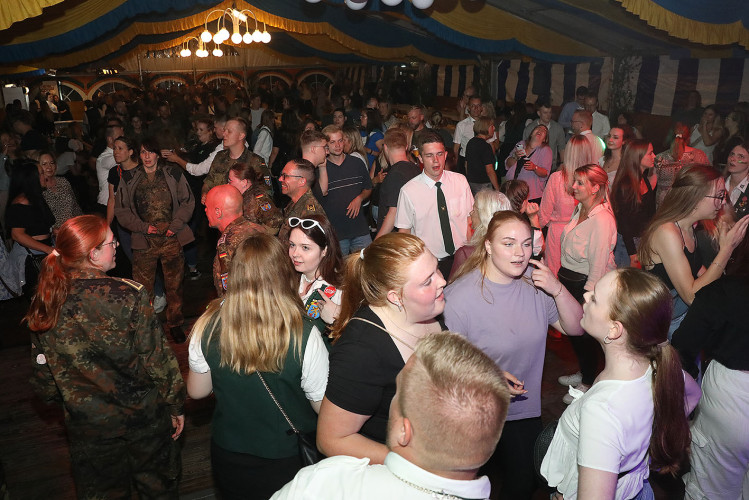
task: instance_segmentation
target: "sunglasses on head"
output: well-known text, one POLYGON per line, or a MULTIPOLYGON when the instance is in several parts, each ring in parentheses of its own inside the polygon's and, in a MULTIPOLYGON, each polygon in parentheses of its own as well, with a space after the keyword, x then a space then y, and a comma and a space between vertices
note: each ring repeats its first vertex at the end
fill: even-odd
POLYGON ((288 219, 289 225, 292 228, 299 226, 306 230, 308 230, 316 226, 324 234, 326 233, 320 223, 316 220, 310 219, 303 219, 296 217, 292 217, 288 219))

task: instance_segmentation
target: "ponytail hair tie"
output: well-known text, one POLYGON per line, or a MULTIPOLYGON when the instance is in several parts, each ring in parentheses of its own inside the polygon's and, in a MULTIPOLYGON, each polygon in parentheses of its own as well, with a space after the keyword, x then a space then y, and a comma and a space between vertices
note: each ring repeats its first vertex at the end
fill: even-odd
POLYGON ((53 255, 56 257, 59 257, 60 256, 59 252, 55 249, 53 249, 51 253, 53 255))
POLYGON ((364 260, 364 249, 363 247, 360 251, 360 259, 363 260, 364 260))
POLYGON ((677 134, 676 133, 675 138, 681 138, 679 139, 683 138, 683 135, 681 134, 677 134))
POLYGON ((657 345, 658 348, 661 349, 669 345, 670 343, 670 341, 668 339, 658 344, 657 345))

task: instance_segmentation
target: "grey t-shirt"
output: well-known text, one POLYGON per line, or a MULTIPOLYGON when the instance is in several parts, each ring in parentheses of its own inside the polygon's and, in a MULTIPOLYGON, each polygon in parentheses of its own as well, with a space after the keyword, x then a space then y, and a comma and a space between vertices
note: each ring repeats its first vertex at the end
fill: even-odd
POLYGON ((444 290, 446 303, 444 314, 445 324, 450 330, 461 334, 483 351, 504 370, 509 372, 525 383, 526 394, 514 397, 511 401, 507 420, 517 420, 541 416, 541 386, 548 326, 558 320, 559 315, 553 298, 522 279, 516 279, 508 285, 501 285, 484 278, 482 287, 480 270, 476 270, 458 279, 444 290))

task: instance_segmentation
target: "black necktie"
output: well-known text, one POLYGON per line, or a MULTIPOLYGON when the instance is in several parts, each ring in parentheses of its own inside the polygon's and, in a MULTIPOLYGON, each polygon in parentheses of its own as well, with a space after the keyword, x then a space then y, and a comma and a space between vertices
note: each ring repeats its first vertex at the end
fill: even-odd
POLYGON ((445 249, 448 254, 452 255, 455 250, 449 219, 449 215, 446 202, 446 199, 441 188, 441 182, 436 182, 437 194, 437 203, 441 228, 445 249))

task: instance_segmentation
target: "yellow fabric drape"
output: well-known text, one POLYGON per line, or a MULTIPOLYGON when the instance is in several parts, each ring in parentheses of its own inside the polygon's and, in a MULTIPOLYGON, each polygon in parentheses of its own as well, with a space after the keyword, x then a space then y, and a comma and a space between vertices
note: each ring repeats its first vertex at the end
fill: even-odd
POLYGON ((13 23, 21 21, 28 18, 39 16, 44 8, 61 3, 65 0, 3 0, 0 4, 0 31, 9 28, 13 23))
POLYGON ((453 30, 476 38, 488 40, 505 40, 513 38, 530 48, 549 53, 563 55, 581 57, 604 57, 606 54, 596 48, 577 41, 561 34, 547 29, 488 4, 484 4, 478 11, 467 11, 463 6, 463 2, 457 2, 455 6, 444 12, 433 9, 429 17, 453 30))
MULTIPOLYGON (((749 31, 738 21, 731 24, 721 25, 697 21, 680 16, 648 0, 618 0, 628 12, 636 15, 645 21, 651 26, 665 31, 672 36, 707 45, 728 45, 736 43, 749 50, 749 31)), ((706 4, 706 8, 710 7, 706 4)))

